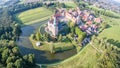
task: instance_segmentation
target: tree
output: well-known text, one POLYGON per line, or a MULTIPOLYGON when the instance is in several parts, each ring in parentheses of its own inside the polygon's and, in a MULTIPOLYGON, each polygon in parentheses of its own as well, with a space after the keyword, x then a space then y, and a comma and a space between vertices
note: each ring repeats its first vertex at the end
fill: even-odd
POLYGON ((15 55, 19 55, 20 52, 19 51, 18 47, 14 47, 13 49, 12 47, 12 50, 15 55))
POLYGON ((75 29, 76 28, 72 27, 70 29, 72 35, 76 34, 75 33, 75 29))
POLYGON ((16 68, 23 68, 23 60, 21 59, 17 59, 15 62, 15 64, 16 68))
POLYGON ((61 42, 62 40, 62 35, 60 34, 58 38, 58 41, 61 42))
POLYGON ((15 25, 15 26, 13 30, 13 34, 19 39, 19 37, 22 31, 20 25, 16 24, 15 25))
POLYGON ((29 54, 28 57, 28 61, 31 62, 29 63, 33 65, 34 63, 34 54, 29 54))
POLYGON ((11 62, 9 63, 8 63, 6 68, 14 68, 14 64, 11 62))
POLYGON ((13 61, 13 58, 12 57, 8 57, 6 61, 6 65, 7 64, 13 61))
POLYGON ((75 32, 79 37, 82 33, 82 31, 78 28, 80 27, 75 27, 75 32))
POLYGON ((59 4, 58 8, 59 7, 65 8, 66 7, 64 3, 59 3, 59 4))
POLYGON ((49 47, 50 47, 50 50, 51 54, 55 53, 55 49, 54 45, 51 44, 49 47))
POLYGON ((10 49, 15 47, 16 46, 17 46, 15 42, 16 41, 9 41, 9 43, 8 43, 10 47, 10 49))
POLYGON ((39 41, 40 41, 40 36, 41 38, 40 32, 37 32, 36 35, 36 40, 39 41))
POLYGON ((9 55, 9 49, 5 49, 2 53, 2 62, 5 63, 9 55))
POLYGON ((45 33, 45 37, 44 35, 45 41, 49 41, 49 34, 47 33, 45 33))
POLYGON ((35 34, 31 34, 31 39, 35 40, 36 37, 35 34))
POLYGON ((25 59, 26 65, 32 65, 30 66, 34 65, 34 54, 30 54, 23 56, 24 61, 25 59))
POLYGON ((69 26, 70 28, 75 27, 75 23, 70 21, 69 26))
POLYGON ((78 36, 78 41, 79 43, 82 42, 83 38, 84 39, 86 35, 86 33, 81 31, 78 27, 75 27, 75 32, 78 36))
POLYGON ((70 32, 67 36, 72 42, 73 38, 73 36, 72 38, 71 33, 70 32))

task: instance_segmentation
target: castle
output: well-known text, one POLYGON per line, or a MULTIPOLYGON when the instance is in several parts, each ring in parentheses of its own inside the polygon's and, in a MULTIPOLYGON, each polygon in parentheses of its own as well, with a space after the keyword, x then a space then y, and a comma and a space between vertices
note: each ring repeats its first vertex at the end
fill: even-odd
POLYGON ((61 9, 57 8, 57 11, 56 9, 55 13, 50 19, 47 24, 47 28, 46 26, 45 31, 49 33, 52 37, 56 37, 57 36, 60 29, 59 26, 59 22, 63 21, 67 23, 68 21, 72 21, 75 25, 76 23, 80 29, 88 34, 92 34, 93 32, 97 32, 97 28, 100 27, 97 25, 103 21, 99 18, 94 18, 96 17, 87 10, 85 10, 81 11, 78 7, 74 10, 70 9, 67 11, 66 9, 62 8, 61 9), (96 22, 98 24, 93 24, 93 22, 96 22), (87 23, 83 23, 83 21, 85 22, 87 23))

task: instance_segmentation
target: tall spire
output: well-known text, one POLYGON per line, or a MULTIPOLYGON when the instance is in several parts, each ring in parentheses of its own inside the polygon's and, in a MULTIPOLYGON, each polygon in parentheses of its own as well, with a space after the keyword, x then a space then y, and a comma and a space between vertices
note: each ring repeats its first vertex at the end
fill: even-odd
POLYGON ((54 26, 56 26, 56 17, 54 17, 54 21, 53 22, 54 26))

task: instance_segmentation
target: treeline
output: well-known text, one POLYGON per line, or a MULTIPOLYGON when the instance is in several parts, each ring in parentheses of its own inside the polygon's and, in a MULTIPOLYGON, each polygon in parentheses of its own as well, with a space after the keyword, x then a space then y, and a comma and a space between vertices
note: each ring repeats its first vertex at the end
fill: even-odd
POLYGON ((16 42, 12 41, 0 40, 0 68, 31 68, 29 67, 33 68, 31 67, 34 66, 34 55, 32 54, 27 55, 23 56, 21 56, 19 49, 15 43, 16 42))
POLYGON ((120 15, 116 13, 109 10, 107 10, 99 8, 93 6, 89 6, 89 9, 93 10, 96 14, 99 14, 107 16, 116 18, 120 18, 120 15))
POLYGON ((65 8, 66 7, 64 3, 60 3, 58 2, 56 3, 48 3, 50 4, 45 3, 44 5, 47 7, 60 7, 65 8))
POLYGON ((1 13, 0 20, 0 40, 5 40, 3 39, 8 40, 12 40, 17 41, 15 40, 20 38, 19 37, 22 31, 21 32, 21 27, 16 23, 13 21, 12 17, 6 9, 5 9, 3 13, 1 13))
POLYGON ((40 3, 34 2, 36 3, 32 3, 20 4, 15 5, 9 8, 10 13, 13 14, 17 13, 30 9, 36 8, 42 6, 42 3, 40 3))
POLYGON ((9 7, 9 10, 11 14, 13 14, 25 11, 26 10, 33 9, 39 7, 43 7, 41 6, 48 8, 52 9, 50 10, 55 9, 55 7, 61 7, 65 8, 66 7, 64 3, 58 3, 60 2, 54 3, 43 3, 45 4, 38 2, 35 2, 31 3, 19 4, 9 7))
POLYGON ((116 13, 109 10, 98 8, 93 6, 89 3, 84 2, 84 1, 77 0, 73 1, 79 6, 81 10, 88 9, 86 10, 90 9, 88 10, 93 10, 94 11, 96 15, 101 15, 99 14, 103 15, 116 18, 120 18, 120 15, 116 13))
POLYGON ((34 55, 32 54, 27 55, 23 56, 21 55, 18 47, 15 43, 16 39, 19 39, 19 37, 22 31, 21 30, 20 24, 19 26, 16 22, 15 24, 14 19, 13 21, 12 17, 9 13, 8 10, 4 9, 4 12, 1 13, 0 16, 1 14, 0 19, 0 68, 28 68, 34 66, 34 55))

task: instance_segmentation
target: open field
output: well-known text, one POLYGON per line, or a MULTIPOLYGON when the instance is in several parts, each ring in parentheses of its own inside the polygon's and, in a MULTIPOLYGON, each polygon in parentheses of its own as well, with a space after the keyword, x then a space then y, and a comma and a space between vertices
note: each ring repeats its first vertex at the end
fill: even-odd
POLYGON ((104 31, 100 33, 98 37, 101 38, 105 38, 111 43, 119 47, 120 47, 120 35, 119 37, 120 33, 120 18, 113 18, 105 16, 101 16, 105 21, 106 22, 108 23, 109 27, 104 30, 102 30, 104 31))
POLYGON ((65 3, 65 6, 68 8, 76 8, 78 6, 73 2, 68 2, 70 3, 65 3))
POLYGON ((37 8, 29 10, 19 13, 15 15, 14 16, 17 21, 21 24, 23 24, 27 25, 31 24, 45 20, 49 18, 50 18, 50 17, 52 14, 53 13, 49 10, 45 8, 41 7, 42 8, 37 8))

